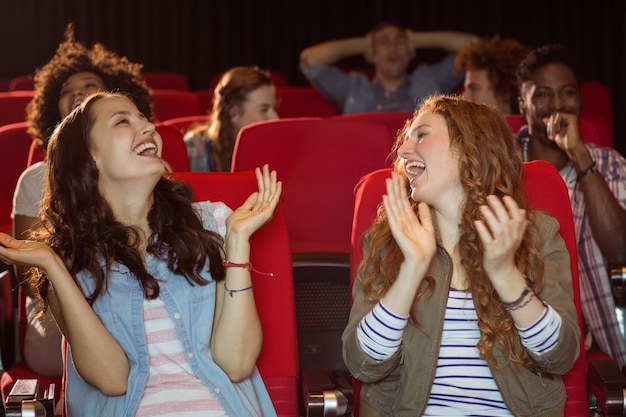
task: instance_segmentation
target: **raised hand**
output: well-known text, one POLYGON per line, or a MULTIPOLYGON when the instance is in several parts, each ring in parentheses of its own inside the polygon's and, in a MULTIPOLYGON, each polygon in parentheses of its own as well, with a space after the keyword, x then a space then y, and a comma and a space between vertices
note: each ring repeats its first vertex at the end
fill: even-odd
POLYGON ((383 200, 392 234, 403 254, 406 262, 414 264, 422 264, 427 267, 436 250, 436 243, 435 234, 430 207, 425 203, 419 203, 417 216, 410 203, 406 188, 406 180, 394 172, 391 178, 386 181, 387 194, 383 196, 383 200))
POLYGON ((492 281, 499 279, 508 279, 513 271, 518 271, 515 262, 515 254, 522 241, 527 225, 526 211, 519 208, 514 199, 509 196, 505 196, 501 199, 491 194, 487 199, 487 205, 481 206, 481 211, 485 220, 475 220, 475 226, 484 247, 483 265, 485 272, 492 281))
POLYGON ((277 180, 276 171, 270 171, 268 165, 264 165, 262 169, 256 168, 255 172, 258 186, 258 191, 250 195, 243 204, 230 215, 226 221, 227 233, 234 233, 243 237, 249 237, 264 224, 271 219, 274 211, 279 201, 282 190, 282 183, 277 180))
POLYGON ((583 145, 583 142, 580 134, 578 118, 575 114, 561 113, 553 113, 549 118, 544 119, 546 126, 548 139, 554 141, 558 147, 569 155, 577 147, 583 145))

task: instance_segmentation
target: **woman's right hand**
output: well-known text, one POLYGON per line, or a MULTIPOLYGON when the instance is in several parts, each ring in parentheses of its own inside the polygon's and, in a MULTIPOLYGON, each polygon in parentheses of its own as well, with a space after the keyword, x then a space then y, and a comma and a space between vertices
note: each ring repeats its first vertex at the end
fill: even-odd
POLYGON ((387 195, 382 196, 391 231, 404 256, 406 262, 416 265, 421 264, 427 267, 436 251, 436 240, 430 207, 425 203, 419 203, 417 217, 409 200, 406 188, 406 180, 394 172, 391 178, 386 180, 387 195))
POLYGON ((57 257, 54 251, 46 244, 39 242, 27 240, 18 240, 5 233, 0 233, 0 259, 7 264, 33 266, 41 269, 45 271, 57 257))
POLYGON ((396 279, 383 297, 385 307, 397 315, 406 316, 410 313, 414 300, 415 295, 426 273, 436 250, 436 240, 430 207, 425 203, 419 203, 417 216, 415 213, 409 199, 406 187, 406 179, 394 172, 391 178, 386 180, 387 195, 382 196, 391 232, 404 256, 404 260, 400 266, 396 279))

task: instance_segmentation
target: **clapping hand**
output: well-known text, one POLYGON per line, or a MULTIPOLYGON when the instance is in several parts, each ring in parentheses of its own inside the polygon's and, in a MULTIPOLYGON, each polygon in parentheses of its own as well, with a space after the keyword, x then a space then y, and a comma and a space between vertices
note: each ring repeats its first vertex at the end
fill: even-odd
POLYGON ((392 234, 407 261, 416 264, 428 265, 436 250, 436 240, 430 207, 425 203, 421 202, 418 206, 418 216, 414 212, 406 190, 406 180, 394 172, 391 178, 386 181, 387 194, 383 196, 383 200, 392 234))
POLYGON ((523 239, 527 225, 526 211, 520 208, 512 197, 506 195, 501 199, 491 194, 487 199, 487 205, 480 206, 484 219, 475 221, 475 226, 484 247, 483 265, 485 272, 491 280, 509 277, 512 272, 517 270, 515 263, 515 255, 523 239))

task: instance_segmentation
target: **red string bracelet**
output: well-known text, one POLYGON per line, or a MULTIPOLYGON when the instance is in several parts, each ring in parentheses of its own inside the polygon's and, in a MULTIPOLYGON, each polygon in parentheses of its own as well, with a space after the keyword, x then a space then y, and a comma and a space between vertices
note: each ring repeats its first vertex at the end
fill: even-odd
POLYGON ((248 269, 249 271, 253 271, 266 276, 273 277, 275 273, 269 272, 263 272, 258 270, 254 268, 250 262, 242 263, 237 263, 229 261, 224 259, 223 262, 223 266, 226 267, 239 267, 248 269))

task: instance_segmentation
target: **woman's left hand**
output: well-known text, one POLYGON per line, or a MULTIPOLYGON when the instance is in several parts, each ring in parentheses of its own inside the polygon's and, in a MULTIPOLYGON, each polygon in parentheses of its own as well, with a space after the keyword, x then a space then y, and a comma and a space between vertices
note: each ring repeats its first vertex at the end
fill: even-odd
POLYGON ((515 263, 515 254, 523 239, 527 224, 526 211, 518 206, 514 199, 509 196, 505 196, 501 199, 491 194, 487 199, 487 204, 480 207, 484 220, 475 220, 475 227, 484 247, 483 265, 485 272, 492 281, 499 278, 506 279, 511 276, 510 274, 517 270, 515 263))
POLYGON ((227 233, 234 234, 245 237, 249 237, 264 224, 270 220, 279 201, 282 189, 282 183, 277 180, 277 176, 275 171, 270 171, 268 165, 264 165, 262 169, 256 167, 255 171, 258 187, 258 191, 250 195, 245 202, 226 219, 227 233))

